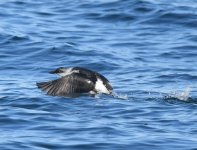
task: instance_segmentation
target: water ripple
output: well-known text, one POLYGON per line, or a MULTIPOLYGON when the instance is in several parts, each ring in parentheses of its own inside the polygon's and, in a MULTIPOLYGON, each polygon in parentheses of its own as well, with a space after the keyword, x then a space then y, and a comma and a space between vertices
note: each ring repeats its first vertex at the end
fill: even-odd
POLYGON ((69 0, 35 1, 1 0, 0 5, 1 10, 0 15, 1 22, 0 27, 0 96, 1 142, 0 149, 127 149, 131 147, 135 149, 180 149, 196 149, 196 118, 197 96, 196 87, 197 79, 196 68, 197 64, 196 59, 196 1, 176 1, 163 0, 159 1, 147 0, 136 0, 132 1, 112 0, 107 1, 99 0, 73 1, 69 0), (114 88, 114 96, 100 95, 96 98, 83 96, 75 99, 59 97, 53 97, 46 95, 36 87, 36 82, 55 79, 58 77, 47 73, 56 67, 81 66, 100 72, 110 80, 114 88))

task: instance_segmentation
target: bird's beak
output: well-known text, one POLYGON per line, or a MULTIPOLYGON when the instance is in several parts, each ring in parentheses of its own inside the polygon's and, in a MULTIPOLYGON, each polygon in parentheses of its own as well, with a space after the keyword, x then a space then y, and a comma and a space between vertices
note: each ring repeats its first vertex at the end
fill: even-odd
POLYGON ((55 74, 57 74, 65 72, 60 69, 57 69, 48 73, 55 74))
POLYGON ((56 70, 48 72, 51 74, 55 74, 59 72, 56 70))

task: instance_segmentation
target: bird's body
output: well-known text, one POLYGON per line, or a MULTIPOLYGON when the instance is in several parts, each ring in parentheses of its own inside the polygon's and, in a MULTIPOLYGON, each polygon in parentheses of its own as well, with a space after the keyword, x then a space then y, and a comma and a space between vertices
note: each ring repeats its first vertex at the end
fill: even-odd
POLYGON ((101 93, 107 94, 111 94, 113 90, 113 89, 109 81, 102 75, 98 73, 88 69, 80 67, 66 68, 61 67, 50 73, 61 75, 61 78, 52 81, 46 82, 37 83, 38 88, 40 88, 44 91, 46 91, 48 95, 57 96, 63 96, 74 97, 77 95, 88 93, 93 95, 101 93))

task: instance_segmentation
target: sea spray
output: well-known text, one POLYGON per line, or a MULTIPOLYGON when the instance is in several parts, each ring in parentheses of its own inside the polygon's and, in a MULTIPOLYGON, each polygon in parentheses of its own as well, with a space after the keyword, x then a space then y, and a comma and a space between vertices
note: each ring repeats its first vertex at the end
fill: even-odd
POLYGON ((113 92, 112 95, 113 97, 119 99, 128 100, 128 95, 126 94, 124 95, 119 93, 113 92))
POLYGON ((187 88, 183 91, 174 91, 169 94, 168 93, 165 97, 165 99, 169 99, 173 98, 184 101, 188 101, 189 97, 190 99, 191 88, 189 87, 187 88))

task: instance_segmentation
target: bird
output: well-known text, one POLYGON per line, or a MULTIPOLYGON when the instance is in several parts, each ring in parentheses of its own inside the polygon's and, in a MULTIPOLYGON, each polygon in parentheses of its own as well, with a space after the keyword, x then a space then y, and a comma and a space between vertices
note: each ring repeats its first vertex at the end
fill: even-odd
POLYGON ((77 97, 83 94, 97 95, 98 94, 106 94, 111 95, 113 92, 113 88, 109 80, 99 73, 82 67, 60 67, 49 73, 54 74, 58 74, 61 78, 54 80, 46 82, 40 82, 36 83, 37 87, 43 91, 44 91, 48 94, 46 95, 56 96, 75 97, 77 97))

